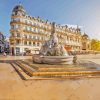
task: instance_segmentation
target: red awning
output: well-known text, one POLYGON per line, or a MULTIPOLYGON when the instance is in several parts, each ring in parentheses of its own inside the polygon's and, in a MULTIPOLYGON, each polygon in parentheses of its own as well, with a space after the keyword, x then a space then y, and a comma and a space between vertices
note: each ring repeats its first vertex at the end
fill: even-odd
POLYGON ((68 46, 63 47, 68 51, 71 51, 72 49, 72 47, 68 46))

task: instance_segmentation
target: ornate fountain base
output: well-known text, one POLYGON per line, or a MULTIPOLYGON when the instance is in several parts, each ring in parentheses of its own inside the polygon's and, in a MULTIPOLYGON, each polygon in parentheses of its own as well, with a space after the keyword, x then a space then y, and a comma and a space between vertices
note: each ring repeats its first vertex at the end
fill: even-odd
MULTIPOLYGON (((60 44, 57 36, 57 33, 54 32, 56 32, 55 29, 55 24, 53 21, 52 25, 52 29, 50 37, 50 39, 46 41, 45 42, 42 46, 40 50, 39 55, 33 55, 33 62, 37 63, 52 64, 72 64, 73 62, 73 56, 69 56, 69 54, 68 53, 61 42, 60 44)), ((74 58, 74 64, 76 61, 74 56, 74 58)))
POLYGON ((37 55, 33 55, 33 62, 38 63, 51 64, 72 64, 73 62, 73 56, 45 56, 37 55))

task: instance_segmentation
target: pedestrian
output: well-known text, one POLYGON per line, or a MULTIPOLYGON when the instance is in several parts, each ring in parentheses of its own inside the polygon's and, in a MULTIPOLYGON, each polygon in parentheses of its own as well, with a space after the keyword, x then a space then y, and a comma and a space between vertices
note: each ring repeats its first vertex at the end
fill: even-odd
POLYGON ((4 51, 3 56, 6 56, 6 53, 4 51))

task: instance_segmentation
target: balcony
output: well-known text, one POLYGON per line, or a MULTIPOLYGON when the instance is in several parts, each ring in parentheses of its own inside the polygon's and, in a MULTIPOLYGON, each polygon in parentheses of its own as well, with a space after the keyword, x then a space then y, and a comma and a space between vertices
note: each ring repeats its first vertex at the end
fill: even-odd
POLYGON ((14 23, 26 25, 33 27, 38 28, 45 30, 51 31, 51 29, 41 26, 37 24, 35 24, 23 22, 19 20, 18 21, 14 20, 15 21, 11 21, 10 24, 11 25, 14 23))

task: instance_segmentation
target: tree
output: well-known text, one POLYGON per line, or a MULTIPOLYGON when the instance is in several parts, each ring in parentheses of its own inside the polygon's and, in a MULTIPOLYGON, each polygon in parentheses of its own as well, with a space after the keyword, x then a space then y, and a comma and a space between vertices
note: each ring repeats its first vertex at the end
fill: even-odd
POLYGON ((95 39, 92 39, 91 44, 91 46, 92 50, 96 51, 100 51, 100 41, 95 39))

